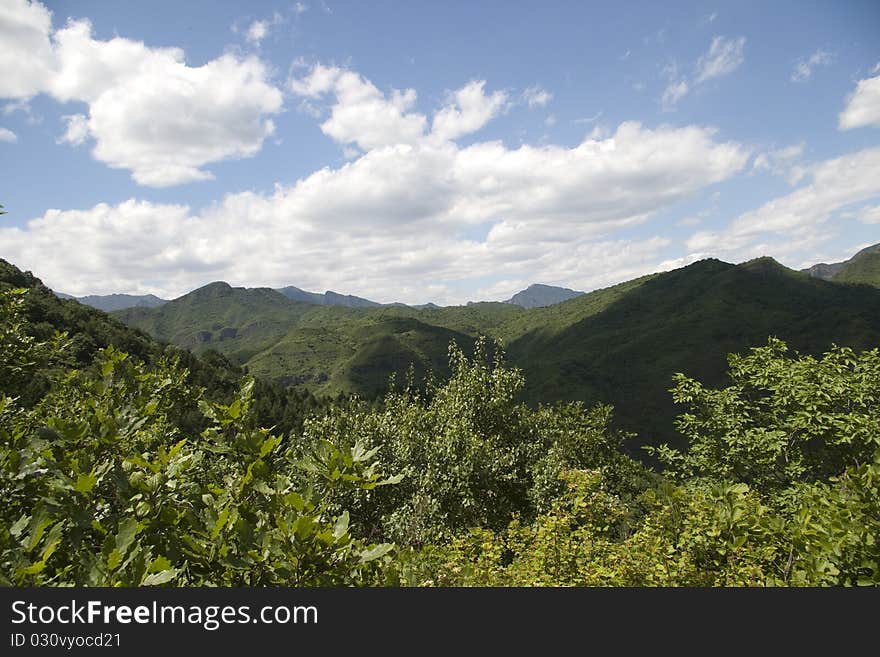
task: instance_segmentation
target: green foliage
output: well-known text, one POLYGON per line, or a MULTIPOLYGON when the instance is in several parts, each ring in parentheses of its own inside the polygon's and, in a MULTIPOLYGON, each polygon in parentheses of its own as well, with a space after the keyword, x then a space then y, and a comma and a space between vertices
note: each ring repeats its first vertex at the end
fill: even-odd
MULTIPOLYGON (((448 345, 448 379, 415 383, 423 371, 416 367, 378 403, 341 399, 331 406, 307 394, 247 376, 222 353, 208 350, 199 357, 157 344, 99 312, 57 299, 31 275, 0 264, 0 585, 167 585, 397 585, 832 586, 880 585, 880 351, 834 347, 822 356, 792 354, 781 339, 729 358, 725 385, 677 374, 672 399, 685 407, 675 422, 685 445, 653 450, 668 471, 659 476, 620 452, 621 443, 633 438, 612 428, 611 407, 571 402, 533 408, 521 403, 526 381, 521 370, 508 366, 500 345, 481 337, 463 347, 448 345), (113 345, 116 339, 137 349, 133 354, 113 345)), ((379 356, 393 358, 400 344, 433 363, 436 343, 449 337, 447 330, 422 330, 405 309, 382 309, 371 323, 348 326, 379 356), (396 327, 393 340, 384 332, 390 321, 396 327)), ((638 316, 632 302, 659 277, 599 299, 585 295, 568 304, 608 303, 572 335, 556 334, 560 350, 572 336, 611 319, 638 316)), ((789 275, 768 261, 756 261, 730 278, 731 286, 743 272, 770 287, 789 275)), ((855 299, 872 299, 873 289, 834 285, 855 299)), ((489 311, 481 307, 456 315, 460 327, 489 311)), ((825 294, 831 284, 814 280, 816 293, 825 294)), ((711 262, 720 277, 731 271, 711 262)))
POLYGON ((679 374, 672 392, 675 402, 688 405, 691 410, 679 416, 675 426, 690 441, 687 453, 663 448, 656 451, 661 460, 682 476, 697 476, 745 482, 763 492, 789 488, 796 482, 822 480, 842 472, 848 466, 868 462, 880 445, 880 353, 877 348, 857 355, 849 348, 835 347, 818 360, 810 356, 788 357, 786 343, 771 337, 766 347, 754 348, 748 356, 730 355, 729 360, 731 385, 717 391, 679 374))
POLYGON ((216 283, 156 309, 135 309, 116 314, 130 324, 148 331, 156 337, 198 351, 217 349, 253 374, 320 395, 355 394, 370 400, 382 398, 390 373, 401 379, 412 364, 418 378, 431 371, 444 379, 448 374, 446 349, 452 339, 469 354, 478 335, 504 340, 510 362, 521 370, 526 378, 518 398, 534 406, 562 401, 582 401, 586 407, 607 403, 615 408, 615 427, 635 434, 623 445, 630 453, 642 456, 641 444, 684 446, 673 426, 676 410, 667 392, 671 373, 684 371, 713 387, 724 383, 726 353, 739 352, 776 335, 801 352, 817 356, 832 343, 861 350, 880 344, 880 291, 863 286, 833 284, 789 270, 767 257, 737 266, 708 259, 677 270, 636 279, 548 307, 528 310, 504 303, 480 303, 457 307, 416 309, 403 307, 351 308, 299 305, 270 290, 241 290, 216 283))
MULTIPOLYGON (((316 498, 296 474, 298 460, 279 435, 250 427, 254 380, 247 380, 230 404, 211 403, 186 384, 187 372, 168 359, 147 367, 110 346, 99 353, 94 371, 70 371, 32 410, 19 407, 11 397, 0 397, 0 495, 4 500, 0 530, 0 583, 19 586, 46 585, 134 586, 139 585, 336 585, 374 583, 392 545, 368 543, 351 537, 348 512, 330 513, 328 499, 316 498), (177 420, 197 407, 205 415, 207 426, 199 437, 185 435, 177 420)), ((387 482, 362 450, 350 459, 328 447, 323 461, 312 461, 308 469, 328 480, 327 489, 374 487, 377 480, 387 482)), ((0 356, 2 371, 33 362, 43 344, 24 340, 0 356)), ((21 326, 20 306, 9 292, 1 294, 4 325, 21 326)))
POLYGON ((679 425, 690 440, 690 449, 683 453, 665 447, 657 451, 680 483, 667 479, 645 490, 637 499, 626 499, 616 486, 607 486, 608 464, 594 469, 563 470, 558 474, 571 490, 555 497, 551 509, 528 523, 517 517, 506 528, 480 527, 400 556, 401 579, 409 584, 501 586, 570 585, 677 586, 877 585, 880 581, 880 451, 876 394, 880 387, 877 349, 858 354, 837 346, 820 358, 788 357, 785 343, 772 338, 768 345, 729 359, 732 387, 714 391, 680 375, 674 392, 677 401, 692 407, 679 417, 679 425))
POLYGON ((861 253, 846 263, 840 271, 834 275, 833 280, 840 283, 861 284, 866 284, 875 287, 880 287, 880 250, 876 250, 861 253))
POLYGON ((304 444, 324 440, 346 449, 361 440, 375 451, 388 470, 403 476, 400 484, 390 489, 352 496, 343 502, 363 520, 371 535, 386 536, 403 545, 418 545, 447 538, 469 527, 503 528, 515 513, 530 516, 550 505, 563 488, 558 474, 568 467, 607 466, 614 485, 628 492, 645 486, 646 475, 640 466, 616 451, 621 437, 607 431, 611 410, 602 406, 586 412, 579 403, 533 410, 515 401, 524 381, 520 371, 506 367, 499 344, 490 349, 486 339, 477 340, 473 360, 453 344, 449 351, 451 378, 443 385, 432 384, 422 393, 411 382, 401 391, 391 390, 380 410, 358 407, 338 410, 306 424, 304 444))

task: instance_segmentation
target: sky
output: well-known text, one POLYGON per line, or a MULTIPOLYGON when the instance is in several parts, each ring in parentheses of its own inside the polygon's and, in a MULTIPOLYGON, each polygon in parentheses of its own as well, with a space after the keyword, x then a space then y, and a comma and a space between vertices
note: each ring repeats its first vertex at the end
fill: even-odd
POLYGON ((472 300, 501 300, 534 282, 588 291, 710 257, 736 263, 766 254, 793 268, 846 259, 861 247, 880 241, 880 3, 875 1, 673 2, 430 2, 77 0, 57 1, 0 0, 0 204, 0 257, 34 273, 53 289, 71 294, 150 293, 170 299, 215 280, 246 287, 294 285, 312 291, 332 290, 385 302, 460 304, 472 300))

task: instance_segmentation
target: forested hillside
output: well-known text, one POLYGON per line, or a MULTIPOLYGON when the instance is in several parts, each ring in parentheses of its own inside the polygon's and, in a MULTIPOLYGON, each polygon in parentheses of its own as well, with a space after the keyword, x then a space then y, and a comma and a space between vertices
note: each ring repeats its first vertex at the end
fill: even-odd
POLYGON ((638 440, 626 444, 637 454, 639 444, 679 443, 671 422, 677 411, 669 394, 672 373, 686 371, 715 386, 725 383, 725 355, 764 342, 768 336, 777 336, 804 353, 817 355, 832 344, 862 349, 880 344, 880 290, 819 280, 786 268, 768 257, 737 265, 707 259, 677 270, 637 279, 546 307, 526 309, 508 303, 482 303, 456 307, 419 309, 406 307, 356 308, 326 307, 296 303, 271 290, 234 288, 217 282, 156 309, 130 309, 115 314, 126 323, 179 346, 197 350, 216 349, 258 376, 326 395, 351 394, 374 399, 384 391, 390 374, 402 379, 412 365, 417 379, 431 371, 442 377, 447 376, 446 347, 452 339, 467 352, 479 334, 503 340, 512 364, 523 370, 527 383, 519 398, 533 405, 564 400, 612 404, 616 409, 615 426, 638 434, 638 440))
MULTIPOLYGON (((830 347, 818 358, 796 354, 775 337, 727 359, 728 382, 720 388, 671 371, 683 451, 664 446, 652 451, 664 471, 649 468, 619 450, 626 436, 612 428, 613 408, 572 402, 532 408, 519 401, 528 378, 508 363, 500 345, 478 337, 471 356, 453 343, 448 346, 448 377, 392 389, 375 405, 354 401, 315 409, 289 430, 268 427, 258 415, 260 401, 273 390, 221 363, 183 357, 93 310, 54 298, 36 279, 5 264, 0 293, 0 557, 0 582, 7 585, 294 585, 502 585, 720 586, 739 585, 880 585, 880 351, 830 347), (198 370, 211 386, 221 379, 234 385, 233 393, 206 389, 192 377, 198 370), (113 345, 118 340, 139 351, 128 354, 113 345)), ((762 277, 769 263, 758 263, 745 271, 762 277)), ((724 275, 731 267, 708 263, 724 275)))

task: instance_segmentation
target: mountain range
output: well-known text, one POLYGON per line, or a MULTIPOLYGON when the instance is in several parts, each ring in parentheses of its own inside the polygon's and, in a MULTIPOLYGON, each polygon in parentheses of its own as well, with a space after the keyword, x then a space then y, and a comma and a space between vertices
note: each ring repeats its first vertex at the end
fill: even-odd
MULTIPOLYGON (((289 299, 320 306, 339 306, 353 308, 363 308, 385 306, 402 306, 407 305, 399 303, 383 304, 353 295, 345 295, 330 291, 322 293, 307 292, 293 285, 275 289, 289 299)), ((169 301, 152 295, 111 294, 107 295, 92 295, 77 297, 59 292, 55 292, 60 298, 71 299, 107 312, 137 307, 155 308, 169 301)), ((515 295, 505 302, 527 308, 543 307, 567 300, 584 293, 565 288, 539 284, 533 284, 515 295)), ((440 307, 433 303, 411 306, 417 308, 436 308, 440 307)))
POLYGON ((709 258, 676 270, 650 275, 543 307, 526 308, 507 302, 472 303, 465 306, 415 308, 401 305, 359 307, 329 306, 294 300, 276 290, 237 288, 215 282, 156 308, 134 308, 113 312, 114 317, 161 340, 202 354, 215 349, 254 374, 287 385, 300 386, 318 395, 355 394, 372 399, 386 390, 390 374, 403 379, 410 368, 418 380, 430 371, 441 377, 448 373, 446 357, 450 340, 469 350, 479 334, 502 340, 510 362, 523 370, 526 382, 523 399, 532 404, 569 400, 613 403, 618 427, 639 433, 639 442, 677 442, 671 423, 676 411, 668 392, 674 373, 681 372, 712 385, 723 385, 727 354, 766 343, 768 336, 778 336, 798 351, 819 355, 834 343, 860 349, 880 346, 880 288, 818 278, 785 267, 769 257, 736 265, 709 258))
POLYGON ((160 306, 168 301, 151 294, 143 295, 118 294, 100 295, 90 295, 78 297, 59 292, 54 293, 60 298, 65 299, 74 300, 82 304, 87 305, 108 312, 133 307, 142 307, 151 308, 160 306))
MULTIPOLYGON (((863 283, 880 287, 880 243, 863 249, 846 261, 831 264, 819 263, 801 271, 813 277, 847 283, 863 283)), ((399 303, 384 304, 352 295, 345 295, 329 290, 323 293, 309 292, 291 285, 275 289, 290 300, 322 306, 338 306, 352 308, 373 308, 383 306, 406 306, 399 303)), ((121 294, 74 296, 60 292, 55 292, 60 298, 73 299, 83 304, 108 312, 132 308, 155 308, 169 302, 151 294, 145 295, 121 294)), ((568 288, 541 284, 532 284, 503 302, 529 309, 554 305, 585 294, 568 288)), ((440 308, 435 303, 429 303, 410 307, 421 309, 440 308)))

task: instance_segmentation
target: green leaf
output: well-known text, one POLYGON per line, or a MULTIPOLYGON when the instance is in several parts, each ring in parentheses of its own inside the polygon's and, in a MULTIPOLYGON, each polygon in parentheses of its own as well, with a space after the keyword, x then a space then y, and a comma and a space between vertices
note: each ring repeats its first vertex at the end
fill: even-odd
POLYGON ((213 528, 211 536, 212 540, 217 538, 224 527, 229 517, 230 511, 230 507, 226 507, 221 511, 215 524, 213 528))
POLYGON ((159 572, 147 575, 141 583, 144 586, 151 586, 164 584, 174 579, 178 573, 178 569, 170 568, 159 572))
POLYGON ((22 570, 21 572, 26 575, 31 575, 38 574, 44 570, 47 564, 43 561, 39 561, 22 570))
POLYGON ((172 564, 165 556, 160 556, 153 560, 153 561, 149 567, 147 573, 156 573, 165 570, 171 569, 172 564))
POLYGON ((359 555, 361 563, 369 562, 379 558, 390 552, 395 547, 394 544, 385 543, 376 545, 369 549, 361 551, 359 555))
POLYGON ((118 549, 113 549, 107 558, 107 566, 108 570, 112 571, 116 569, 120 564, 122 562, 123 556, 118 549))
POLYGON ((27 526, 31 518, 29 515, 24 515, 10 527, 10 532, 13 536, 17 538, 24 530, 27 526))
POLYGON ((79 474, 73 489, 84 495, 88 495, 97 483, 97 477, 92 474, 79 474))
POLYGON ((333 538, 338 539, 346 533, 348 529, 350 520, 348 511, 346 510, 340 515, 335 524, 333 532, 333 538))
POLYGON ((118 526, 118 531, 115 538, 116 548, 120 554, 120 558, 125 556, 131 545, 139 529, 139 523, 136 518, 129 517, 123 520, 118 526))

